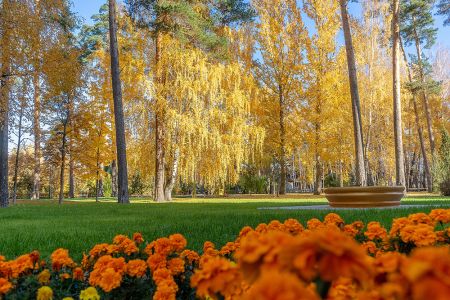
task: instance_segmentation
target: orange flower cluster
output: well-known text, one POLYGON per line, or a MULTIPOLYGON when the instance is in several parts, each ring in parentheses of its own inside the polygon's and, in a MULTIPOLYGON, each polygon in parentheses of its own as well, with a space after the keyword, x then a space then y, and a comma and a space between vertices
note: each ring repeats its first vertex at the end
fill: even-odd
POLYGON ((337 214, 329 213, 323 220, 313 219, 307 221, 305 228, 298 220, 272 221, 267 224, 260 224, 254 228, 247 226, 242 229, 235 241, 230 241, 220 248, 208 241, 204 243, 202 255, 186 248, 187 240, 180 234, 175 234, 146 243, 141 233, 136 233, 130 238, 124 235, 117 235, 111 244, 98 244, 92 248, 79 265, 71 259, 67 250, 59 248, 51 254, 49 268, 36 251, 8 261, 0 255, 0 298, 18 298, 33 295, 39 299, 99 299, 104 297, 115 299, 141 298, 164 299, 282 299, 327 299, 331 300, 352 299, 384 300, 391 299, 404 300, 447 299, 450 292, 450 209, 434 209, 429 214, 419 213, 393 220, 389 231, 378 222, 369 222, 366 226, 361 220, 348 224, 337 214))

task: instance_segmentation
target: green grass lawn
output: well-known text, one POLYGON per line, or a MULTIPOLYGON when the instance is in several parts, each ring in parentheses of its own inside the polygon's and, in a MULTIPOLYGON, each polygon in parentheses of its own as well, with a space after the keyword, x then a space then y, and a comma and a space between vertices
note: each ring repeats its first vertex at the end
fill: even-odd
MULTIPOLYGON (((57 247, 67 248, 75 259, 80 259, 83 251, 88 251, 95 243, 110 242, 117 233, 130 235, 135 232, 142 232, 147 241, 174 233, 182 233, 188 240, 188 247, 195 250, 201 250, 204 241, 210 240, 220 246, 229 241, 234 240, 240 229, 246 225, 255 226, 262 222, 268 222, 275 219, 282 221, 288 218, 295 218, 304 223, 314 217, 323 218, 330 210, 258 210, 259 207, 325 204, 326 200, 320 197, 274 198, 261 199, 255 196, 246 198, 198 199, 177 199, 172 203, 156 204, 144 199, 134 199, 132 205, 118 205, 108 198, 98 204, 89 199, 68 201, 60 207, 53 201, 26 201, 9 208, 0 210, 0 253, 10 259, 16 256, 37 249, 45 258, 57 247)), ((420 211, 429 212, 433 207, 422 208, 353 210, 339 210, 338 212, 348 223, 356 220, 369 221, 379 221, 388 227, 393 218, 403 216, 420 211)), ((450 205, 450 198, 435 196, 413 196, 405 199, 402 204, 424 204, 441 207, 450 205)))

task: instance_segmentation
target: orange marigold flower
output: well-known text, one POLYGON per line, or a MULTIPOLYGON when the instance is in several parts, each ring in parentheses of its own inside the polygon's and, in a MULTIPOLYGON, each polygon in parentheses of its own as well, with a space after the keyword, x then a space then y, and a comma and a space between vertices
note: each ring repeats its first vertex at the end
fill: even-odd
POLYGON ((62 281, 70 278, 71 277, 70 274, 66 273, 64 273, 60 275, 60 278, 62 281))
POLYGON ((143 237, 141 233, 134 233, 133 235, 133 239, 135 242, 135 243, 139 245, 140 244, 143 242, 144 242, 144 241, 143 237))
POLYGON ((83 268, 77 267, 73 270, 73 279, 76 280, 80 281, 84 280, 84 273, 82 269, 83 268))
POLYGON ((176 293, 178 289, 176 283, 170 280, 166 281, 164 281, 159 283, 158 285, 155 293, 153 297, 153 300, 175 300, 176 298, 176 293))
POLYGON ((250 232, 254 231, 252 227, 248 226, 246 226, 242 228, 239 234, 239 238, 241 238, 245 236, 250 232))
POLYGON ((3 278, 0 278, 0 296, 5 294, 9 292, 10 291, 12 287, 12 283, 10 283, 7 279, 3 278))
POLYGON ((426 224, 434 227, 435 225, 435 221, 428 215, 424 213, 415 213, 417 214, 412 214, 408 216, 408 220, 412 223, 417 225, 418 224, 426 224))
POLYGON ((160 254, 156 253, 157 254, 150 255, 147 260, 147 263, 151 271, 153 272, 158 269, 160 268, 164 268, 167 266, 167 262, 166 257, 160 254))
POLYGON ((307 228, 311 230, 324 227, 324 223, 322 223, 319 219, 315 218, 314 218, 307 221, 307 228))
POLYGON ((361 283, 368 281, 371 275, 370 269, 369 258, 362 247, 350 237, 338 230, 330 228, 324 228, 326 229, 314 231, 314 233, 305 237, 299 237, 295 242, 283 246, 283 250, 278 254, 280 263, 284 266, 288 266, 290 261, 298 271, 302 278, 309 281, 319 275, 323 280, 332 281, 337 279, 343 276, 354 279, 361 283))
POLYGON ((377 274, 389 273, 393 273, 398 271, 406 259, 407 258, 403 255, 397 252, 379 252, 379 253, 375 258, 373 262, 374 267, 377 274))
POLYGON ((169 238, 164 237, 156 240, 154 246, 155 253, 162 254, 160 255, 166 256, 170 254, 170 253, 174 251, 173 243, 172 242, 169 238))
POLYGON ((356 286, 354 283, 352 279, 348 278, 342 277, 332 283, 332 286, 331 286, 327 296, 327 300, 337 300, 352 299, 356 299, 356 286))
POLYGON ((434 221, 439 222, 446 224, 446 223, 450 223, 450 209, 435 209, 431 211, 429 215, 434 221))
POLYGON ((114 258, 109 255, 104 255, 99 258, 95 264, 93 270, 90 274, 89 279, 89 283, 93 286, 99 286, 107 292, 119 286, 121 282, 123 273, 126 271, 126 265, 124 257, 114 258))
POLYGON ((127 264, 127 274, 132 277, 140 277, 144 276, 147 270, 147 265, 145 261, 138 259, 134 259, 136 260, 130 260, 127 264))
POLYGON ((260 223, 255 229, 256 232, 260 233, 264 233, 268 231, 268 227, 267 224, 263 223, 260 223))
POLYGON ((401 217, 403 218, 398 218, 394 219, 389 234, 392 236, 399 234, 402 229, 406 226, 411 224, 411 222, 407 219, 409 218, 401 217))
POLYGON ((344 220, 338 215, 335 213, 330 213, 325 216, 324 221, 323 223, 327 225, 331 224, 334 225, 339 226, 343 224, 344 224, 344 220))
POLYGON ((285 220, 284 224, 286 231, 290 233, 295 235, 298 234, 304 230, 304 229, 303 225, 297 220, 295 219, 289 219, 285 220))
POLYGON ((229 297, 241 293, 242 276, 237 266, 228 260, 220 257, 216 257, 209 260, 204 264, 202 269, 196 270, 194 274, 191 278, 191 285, 197 289, 197 295, 201 297, 215 297, 215 295, 219 294, 225 297, 229 297))
POLYGON ((362 230, 360 229, 364 228, 364 223, 361 221, 356 221, 350 224, 350 225, 357 230, 362 230))
POLYGON ((102 288, 105 292, 109 292, 116 288, 120 286, 122 279, 122 275, 118 272, 113 269, 114 268, 108 268, 102 272, 100 281, 98 282, 98 286, 102 288))
POLYGON ((9 262, 8 264, 9 268, 8 272, 12 278, 17 278, 24 273, 34 269, 34 265, 32 257, 28 254, 26 254, 20 256, 14 260, 9 262))
POLYGON ((52 266, 53 270, 59 271, 61 268, 68 267, 73 267, 75 264, 73 260, 69 257, 69 251, 66 249, 60 248, 56 250, 51 254, 51 256, 52 266))
POLYGON ((275 220, 271 221, 267 226, 268 231, 269 230, 273 230, 284 231, 284 226, 281 222, 277 220, 275 220))
POLYGON ((450 247, 428 247, 415 249, 408 260, 402 266, 401 273, 411 282, 412 294, 412 299, 447 299, 450 294, 450 247))
POLYGON ((198 253, 194 251, 190 250, 184 250, 180 255, 183 259, 188 260, 186 261, 190 264, 192 264, 199 261, 200 259, 200 257, 198 253))
POLYGON ((359 232, 359 230, 358 230, 351 225, 345 225, 343 228, 343 232, 348 235, 352 237, 355 237, 359 232))
POLYGON ((169 281, 174 279, 173 278, 170 271, 166 268, 160 268, 153 272, 152 277, 153 275, 153 279, 157 285, 165 281, 169 281))
POLYGON ((256 299, 261 300, 319 300, 320 298, 314 291, 305 286, 306 285, 294 275, 289 273, 284 273, 276 271, 277 272, 264 272, 261 276, 246 293, 242 297, 243 300, 252 300, 256 299))
POLYGON ((51 274, 49 270, 47 269, 45 269, 39 273, 37 277, 39 283, 44 284, 44 285, 49 283, 50 281, 51 274))
POLYGON ((224 245, 219 252, 219 254, 223 256, 228 255, 234 252, 237 248, 237 244, 233 242, 229 242, 224 245))
POLYGON ((372 241, 368 241, 361 244, 361 246, 365 249, 368 254, 372 254, 373 255, 377 253, 378 251, 376 244, 372 241))
POLYGON ((180 258, 174 258, 168 261, 168 268, 170 271, 172 275, 177 275, 183 273, 185 269, 184 268, 184 260, 180 258))
POLYGON ((437 238, 436 234, 434 231, 434 227, 427 224, 420 224, 416 225, 408 225, 401 229, 400 234, 402 241, 406 242, 411 242, 418 246, 428 246, 432 245, 436 242, 437 238))
POLYGON ((183 251, 187 244, 187 242, 183 235, 179 234, 174 234, 169 236, 169 239, 172 244, 173 249, 177 252, 179 252, 183 251))
POLYGON ((89 255, 93 257, 97 257, 107 253, 108 252, 108 248, 109 244, 103 243, 102 244, 98 244, 93 247, 89 252, 89 255))
POLYGON ((369 222, 367 226, 367 229, 365 233, 363 234, 370 240, 383 240, 387 238, 387 232, 385 228, 383 228, 379 222, 369 222))

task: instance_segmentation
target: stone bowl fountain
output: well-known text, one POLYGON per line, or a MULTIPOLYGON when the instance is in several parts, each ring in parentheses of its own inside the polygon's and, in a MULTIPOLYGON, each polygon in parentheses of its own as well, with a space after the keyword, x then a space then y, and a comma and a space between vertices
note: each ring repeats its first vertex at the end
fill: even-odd
POLYGON ((327 199, 331 207, 346 208, 390 207, 399 206, 401 200, 405 194, 405 187, 401 186, 386 187, 376 186, 371 186, 369 187, 333 187, 324 189, 325 196, 327 199))

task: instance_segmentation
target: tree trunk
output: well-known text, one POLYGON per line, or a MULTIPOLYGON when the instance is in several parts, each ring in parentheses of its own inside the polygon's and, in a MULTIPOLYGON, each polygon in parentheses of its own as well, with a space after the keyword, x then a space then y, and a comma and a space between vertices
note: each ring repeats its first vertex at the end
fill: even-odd
POLYGON ((52 190, 53 182, 53 169, 50 165, 49 172, 49 182, 48 189, 49 187, 48 196, 50 200, 53 198, 53 188, 52 190))
POLYGON ((22 141, 22 123, 23 121, 24 107, 22 103, 21 106, 19 114, 19 118, 17 142, 17 147, 16 151, 15 162, 13 180, 13 189, 12 202, 14 206, 16 204, 17 196, 17 190, 18 172, 19 166, 20 148, 22 141))
POLYGON ((71 199, 75 198, 75 184, 74 165, 74 161, 72 149, 72 145, 70 148, 70 152, 69 171, 69 195, 68 195, 71 199))
POLYGON ((113 197, 117 197, 117 165, 116 160, 113 160, 111 166, 111 196, 113 197))
MULTIPOLYGON (((426 119, 429 139, 432 157, 433 159, 435 152, 435 140, 433 131, 430 107, 427 93, 423 85, 421 91, 422 92, 423 102, 425 110, 426 119)), ((419 68, 419 74, 422 85, 425 83, 424 72, 423 67, 422 54, 420 44, 420 40, 417 33, 415 29, 414 30, 415 43, 416 49, 419 68)), ((413 20, 415 20, 414 18, 413 16, 413 20)))
POLYGON ((67 126, 67 122, 65 122, 63 126, 62 141, 61 150, 61 155, 60 174, 60 185, 59 200, 59 204, 62 204, 64 199, 64 182, 65 166, 66 146, 66 138, 67 126))
POLYGON ((171 175, 165 189, 165 201, 171 201, 172 199, 172 192, 175 185, 178 172, 179 156, 179 150, 177 147, 174 152, 173 164, 172 169, 171 175))
POLYGON ((286 195, 286 177, 287 173, 286 168, 286 141, 285 143, 286 137, 285 127, 284 102, 283 89, 281 85, 279 85, 279 102, 280 110, 279 115, 280 137, 280 174, 280 180, 279 195, 286 195))
MULTIPOLYGON (((431 172, 429 164, 423 136, 423 131, 420 122, 416 98, 416 95, 413 91, 412 98, 415 118, 419 139, 424 165, 424 169, 427 185, 428 192, 432 192, 433 187, 432 182, 431 172)), ((407 57, 400 37, 399 42, 403 55, 405 62, 408 63, 407 57)), ((411 70, 408 65, 407 69, 409 82, 412 83, 412 77, 411 70)))
POLYGON ((345 42, 350 85, 352 105, 352 110, 354 130, 354 134, 356 165, 355 172, 356 184, 360 186, 366 186, 366 175, 364 163, 362 128, 359 93, 358 91, 357 78, 356 65, 352 40, 347 9, 347 0, 340 0, 341 11, 345 42))
POLYGON ((9 28, 10 26, 6 17, 8 14, 10 1, 2 1, 2 20, 0 20, 1 40, 1 53, 0 85, 0 207, 6 207, 9 205, 8 178, 8 137, 9 93, 10 62, 10 35, 9 28))
POLYGON ((33 182, 33 186, 32 199, 35 200, 40 198, 40 174, 41 164, 40 166, 41 152, 40 145, 41 141, 40 118, 41 94, 40 88, 39 75, 38 70, 35 70, 34 77, 33 76, 34 94, 33 130, 34 138, 34 161, 33 182))
POLYGON ((400 66, 400 45, 399 40, 400 36, 399 19, 399 0, 393 0, 393 7, 394 10, 393 15, 393 77, 393 102, 394 124, 395 149, 396 169, 396 185, 401 186, 406 186, 405 180, 404 159, 402 133, 402 120, 401 97, 400 66))
POLYGON ((100 152, 98 147, 97 146, 96 159, 96 202, 99 202, 99 186, 100 180, 99 171, 100 165, 99 160, 100 152))
MULTIPOLYGON (((164 144, 165 140, 164 119, 164 113, 160 103, 160 99, 157 97, 156 101, 155 126, 155 155, 156 153, 155 162, 155 186, 154 199, 156 202, 160 202, 164 201, 165 197, 164 193, 165 171, 165 153, 164 144)), ((156 78, 157 82, 161 84, 162 80, 160 76, 160 64, 162 52, 161 46, 162 38, 162 32, 157 32, 155 46, 156 46, 155 53, 156 78)))
POLYGON ((122 90, 120 76, 119 56, 117 39, 116 8, 115 0, 109 0, 109 22, 110 44, 111 66, 111 72, 113 93, 116 137, 117 156, 118 164, 118 202, 124 204, 129 203, 128 186, 128 178, 127 165, 126 148, 125 129, 123 108, 122 99, 122 90))

